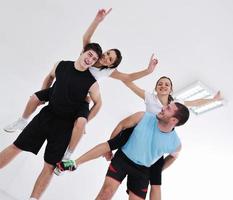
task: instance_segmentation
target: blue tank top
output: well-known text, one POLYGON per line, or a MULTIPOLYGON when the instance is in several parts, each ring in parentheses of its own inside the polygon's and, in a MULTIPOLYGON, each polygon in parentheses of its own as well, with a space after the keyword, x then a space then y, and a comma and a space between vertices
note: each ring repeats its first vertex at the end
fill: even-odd
POLYGON ((127 142, 122 148, 122 150, 127 157, 135 163, 144 166, 149 167, 157 161, 162 155, 166 154, 170 154, 176 151, 178 147, 179 147, 181 143, 179 138, 174 130, 170 132, 161 132, 158 127, 158 120, 154 114, 146 112, 143 117, 134 129, 132 134, 127 142))

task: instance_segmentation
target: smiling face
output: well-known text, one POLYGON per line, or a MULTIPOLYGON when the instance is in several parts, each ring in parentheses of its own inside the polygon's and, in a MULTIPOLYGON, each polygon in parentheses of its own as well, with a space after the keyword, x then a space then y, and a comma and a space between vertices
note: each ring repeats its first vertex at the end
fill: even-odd
POLYGON ((156 84, 155 90, 157 93, 157 95, 169 95, 172 91, 172 84, 171 80, 165 77, 163 77, 159 79, 156 84))
POLYGON ((112 67, 112 66, 115 62, 117 58, 116 52, 113 50, 109 50, 103 53, 101 58, 99 59, 98 63, 102 66, 112 67))
POLYGON ((99 57, 98 56, 96 52, 92 50, 88 50, 86 51, 80 55, 79 59, 79 63, 82 67, 82 68, 86 69, 93 65, 97 62, 99 57))
POLYGON ((158 119, 165 123, 169 123, 171 120, 175 120, 174 121, 176 124, 177 120, 174 116, 176 112, 178 109, 175 103, 172 103, 168 104, 169 105, 163 107, 161 111, 161 112, 158 113, 157 116, 158 119))

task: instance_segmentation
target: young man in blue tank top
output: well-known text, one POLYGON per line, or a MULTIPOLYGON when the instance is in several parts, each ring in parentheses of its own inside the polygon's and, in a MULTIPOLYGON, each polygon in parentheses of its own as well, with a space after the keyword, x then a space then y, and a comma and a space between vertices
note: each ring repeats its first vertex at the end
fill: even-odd
MULTIPOLYGON (((112 197, 127 174, 127 190, 129 194, 129 199, 134 200, 138 200, 145 199, 149 182, 149 167, 159 159, 162 155, 167 154, 175 158, 181 149, 181 143, 179 138, 174 129, 177 126, 185 124, 189 117, 189 109, 182 104, 178 103, 172 103, 167 106, 163 107, 160 113, 156 116, 146 112, 138 112, 121 121, 114 130, 112 134, 113 136, 117 136, 123 130, 135 126, 134 130, 126 144, 120 149, 117 152, 112 160, 107 173, 103 186, 96 199, 98 200, 103 199, 111 199, 112 197)), ((113 149, 114 143, 110 139, 108 142, 98 145, 88 152, 74 161, 64 161, 57 164, 61 171, 68 170, 73 171, 80 165, 83 163, 101 156, 102 154, 98 154, 100 148, 106 148, 108 152, 113 149)))
POLYGON ((53 86, 53 90, 50 96, 49 104, 42 109, 23 130, 14 143, 9 146, 0 153, 0 168, 4 167, 23 151, 28 151, 37 154, 42 146, 45 140, 47 140, 46 148, 44 154, 44 166, 34 186, 30 200, 38 200, 47 187, 52 177, 53 173, 54 167, 62 158, 70 141, 72 130, 83 133, 84 125, 76 127, 73 123, 78 119, 86 119, 88 115, 95 115, 99 111, 101 104, 101 98, 98 84, 92 74, 87 69, 98 61, 102 54, 102 50, 98 43, 90 43, 85 47, 83 52, 76 61, 62 61, 55 65, 50 73, 56 80, 53 86), (84 106, 86 97, 88 93, 94 101, 94 104, 89 114, 89 109, 84 106))

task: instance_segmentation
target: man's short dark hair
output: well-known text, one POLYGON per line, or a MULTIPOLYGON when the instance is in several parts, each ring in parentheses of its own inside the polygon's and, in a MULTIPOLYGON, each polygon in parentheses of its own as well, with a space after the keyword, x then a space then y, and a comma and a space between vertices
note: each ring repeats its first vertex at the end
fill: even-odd
POLYGON ((174 115, 173 118, 174 116, 177 120, 178 118, 178 124, 177 122, 176 126, 180 126, 186 123, 189 118, 190 112, 189 114, 189 109, 184 105, 180 103, 176 102, 175 103, 175 104, 178 109, 174 115))
POLYGON ((83 52, 85 52, 89 50, 92 50, 97 53, 99 59, 100 57, 101 59, 102 53, 102 49, 98 43, 89 43, 84 47, 83 52))

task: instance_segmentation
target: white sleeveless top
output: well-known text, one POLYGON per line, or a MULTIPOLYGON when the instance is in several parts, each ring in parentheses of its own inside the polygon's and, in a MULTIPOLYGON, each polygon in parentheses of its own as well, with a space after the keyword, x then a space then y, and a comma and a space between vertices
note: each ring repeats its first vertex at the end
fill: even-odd
POLYGON ((89 70, 93 76, 94 76, 97 81, 101 80, 102 78, 106 77, 106 78, 110 76, 115 69, 106 69, 100 70, 100 68, 93 67, 89 67, 89 70))

